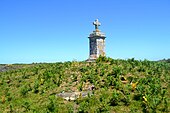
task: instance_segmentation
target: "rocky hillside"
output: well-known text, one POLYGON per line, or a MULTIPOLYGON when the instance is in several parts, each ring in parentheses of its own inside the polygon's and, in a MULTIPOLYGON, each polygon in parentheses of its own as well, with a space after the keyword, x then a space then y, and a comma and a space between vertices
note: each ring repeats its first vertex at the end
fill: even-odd
POLYGON ((0 112, 4 113, 11 112, 17 113, 21 112, 38 113, 54 112, 65 113, 73 113, 77 112, 82 113, 99 113, 103 112, 120 113, 135 113, 166 112, 170 112, 170 99, 170 64, 165 62, 156 62, 144 60, 145 61, 138 61, 134 59, 122 60, 121 59, 115 60, 111 58, 99 57, 95 63, 80 62, 72 61, 74 62, 54 63, 48 63, 25 65, 15 65, 14 67, 18 66, 19 68, 14 69, 2 72, 0 72, 0 112))
POLYGON ((32 65, 19 64, 12 64, 14 65, 10 64, 0 64, 0 72, 3 72, 12 70, 16 70, 17 69, 27 67, 32 65))

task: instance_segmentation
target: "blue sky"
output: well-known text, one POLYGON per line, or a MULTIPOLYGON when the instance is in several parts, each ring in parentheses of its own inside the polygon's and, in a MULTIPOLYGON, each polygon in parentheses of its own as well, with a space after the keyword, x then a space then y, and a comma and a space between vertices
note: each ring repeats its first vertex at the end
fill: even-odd
POLYGON ((93 21, 98 18, 101 23, 100 30, 106 34, 106 55, 116 59, 118 58, 123 59, 133 58, 142 60, 144 59, 153 60, 157 60, 165 58, 170 58, 170 0, 0 0, 0 63, 21 63, 44 62, 49 62, 68 61, 77 60, 79 61, 87 59, 89 54, 88 35, 94 30, 93 21))

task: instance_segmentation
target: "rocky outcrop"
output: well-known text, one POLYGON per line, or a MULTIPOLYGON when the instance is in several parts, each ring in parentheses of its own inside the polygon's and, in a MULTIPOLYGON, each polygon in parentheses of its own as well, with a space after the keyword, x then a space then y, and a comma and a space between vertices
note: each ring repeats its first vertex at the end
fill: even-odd
POLYGON ((0 72, 3 72, 11 70, 15 70, 23 67, 19 65, 6 64, 2 64, 4 65, 0 65, 0 72))
POLYGON ((68 101, 71 100, 75 100, 81 97, 87 97, 89 94, 91 96, 92 95, 92 91, 86 91, 82 92, 70 92, 72 93, 67 92, 63 92, 55 95, 58 97, 61 97, 66 100, 68 101))

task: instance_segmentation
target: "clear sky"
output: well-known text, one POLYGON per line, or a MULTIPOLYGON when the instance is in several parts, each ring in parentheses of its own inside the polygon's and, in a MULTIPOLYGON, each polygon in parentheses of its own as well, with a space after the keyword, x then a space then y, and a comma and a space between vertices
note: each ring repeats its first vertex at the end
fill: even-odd
POLYGON ((153 60, 157 60, 165 58, 170 58, 170 0, 0 0, 0 63, 21 63, 44 62, 49 62, 68 61, 77 60, 79 61, 88 59, 89 53, 89 48, 88 35, 94 30, 93 21, 98 18, 101 23, 100 30, 106 34, 106 55, 109 57, 117 59, 117 58, 124 59, 133 58, 142 60, 144 59, 153 60))

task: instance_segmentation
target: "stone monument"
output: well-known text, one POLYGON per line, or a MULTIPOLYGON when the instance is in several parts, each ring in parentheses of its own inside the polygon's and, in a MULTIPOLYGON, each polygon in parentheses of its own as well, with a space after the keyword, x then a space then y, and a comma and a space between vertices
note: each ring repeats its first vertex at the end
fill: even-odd
POLYGON ((93 23, 94 27, 95 25, 95 30, 90 34, 88 38, 89 38, 89 50, 90 48, 89 55, 89 59, 87 59, 87 62, 93 62, 100 56, 105 56, 105 38, 106 38, 104 33, 102 33, 99 29, 99 27, 101 24, 98 20, 97 18, 93 23))

